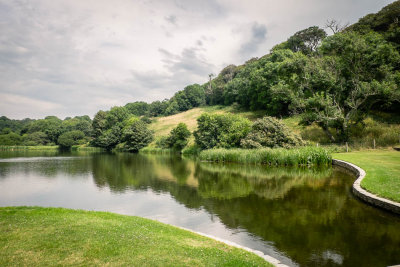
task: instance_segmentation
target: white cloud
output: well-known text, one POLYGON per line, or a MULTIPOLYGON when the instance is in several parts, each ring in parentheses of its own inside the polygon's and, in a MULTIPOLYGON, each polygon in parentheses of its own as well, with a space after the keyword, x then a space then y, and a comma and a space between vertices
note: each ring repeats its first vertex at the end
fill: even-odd
POLYGON ((0 89, 0 93, 9 97, 0 97, 0 114, 13 118, 42 117, 51 114, 62 117, 87 114, 92 116, 100 109, 108 109, 113 105, 122 105, 128 102, 139 100, 151 101, 170 97, 187 84, 206 82, 208 73, 217 73, 227 64, 240 64, 251 57, 265 55, 272 46, 284 40, 297 31, 313 25, 323 25, 327 18, 335 18, 344 22, 355 22, 359 17, 378 10, 392 1, 356 0, 341 0, 333 1, 307 0, 303 1, 287 0, 278 1, 266 0, 241 1, 237 0, 207 0, 203 1, 189 0, 141 1, 119 0, 114 1, 98 0, 73 1, 61 0, 9 1, 0 0, 0 89), (24 106, 14 102, 18 98, 24 106), (37 101, 45 103, 41 109, 37 101))

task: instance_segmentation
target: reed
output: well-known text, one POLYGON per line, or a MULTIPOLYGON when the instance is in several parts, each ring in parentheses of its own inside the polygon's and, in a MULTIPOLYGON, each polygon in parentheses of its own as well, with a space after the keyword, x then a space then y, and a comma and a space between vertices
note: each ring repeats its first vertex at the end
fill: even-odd
POLYGON ((167 149, 154 147, 145 147, 141 149, 140 149, 139 153, 154 154, 174 154, 179 153, 179 151, 175 151, 171 149, 167 149))
POLYGON ((13 151, 30 150, 46 150, 46 151, 50 150, 55 151, 53 150, 58 150, 58 146, 8 146, 2 145, 4 146, 0 146, 0 151, 13 151))
POLYGON ((266 148, 260 149, 211 149, 202 151, 199 155, 199 159, 203 161, 216 162, 233 162, 249 164, 264 164, 274 166, 309 166, 313 165, 317 166, 328 165, 332 164, 332 158, 330 154, 326 149, 319 147, 299 147, 301 148, 287 149, 280 148, 278 149, 270 149, 266 148))

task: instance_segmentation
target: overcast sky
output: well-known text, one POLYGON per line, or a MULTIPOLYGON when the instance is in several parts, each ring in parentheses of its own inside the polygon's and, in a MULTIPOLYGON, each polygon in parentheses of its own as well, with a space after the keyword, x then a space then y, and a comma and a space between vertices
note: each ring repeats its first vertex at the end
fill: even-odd
POLYGON ((269 52, 270 48, 283 41, 296 32, 313 25, 323 27, 327 19, 333 18, 343 22, 353 23, 366 14, 376 12, 393 1, 378 0, 211 0, 68 0, 0 0, 0 114, 12 118, 42 118, 48 115, 62 117, 88 114, 91 118, 100 109, 107 110, 111 107, 137 101, 149 102, 169 98, 189 84, 206 82, 209 73, 218 74, 221 69, 230 64, 241 64, 252 57, 259 57, 269 52))

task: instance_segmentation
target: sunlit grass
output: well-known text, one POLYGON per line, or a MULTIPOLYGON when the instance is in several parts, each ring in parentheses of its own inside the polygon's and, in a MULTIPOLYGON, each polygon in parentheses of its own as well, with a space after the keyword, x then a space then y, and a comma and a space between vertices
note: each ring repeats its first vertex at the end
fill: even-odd
POLYGON ((6 207, 0 209, 0 266, 127 266, 272 266, 258 256, 241 249, 235 248, 202 236, 148 219, 101 212, 90 212, 56 208, 22 207, 6 207))
POLYGON ((379 196, 394 200, 395 201, 400 202, 400 152, 392 150, 365 150, 356 152, 342 153, 333 154, 333 158, 344 160, 353 163, 357 165, 366 171, 366 176, 360 185, 367 190, 379 196))

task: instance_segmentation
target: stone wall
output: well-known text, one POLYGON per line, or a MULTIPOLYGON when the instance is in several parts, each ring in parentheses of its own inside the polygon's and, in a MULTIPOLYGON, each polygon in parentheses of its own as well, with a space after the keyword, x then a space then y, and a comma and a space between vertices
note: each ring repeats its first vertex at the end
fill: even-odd
POLYGON ((400 215, 400 203, 389 200, 378 196, 367 191, 361 187, 361 182, 364 178, 366 174, 364 170, 357 166, 348 162, 340 160, 333 159, 332 164, 338 166, 342 167, 350 171, 356 175, 357 179, 352 186, 352 190, 355 195, 362 200, 372 205, 392 212, 400 215))

